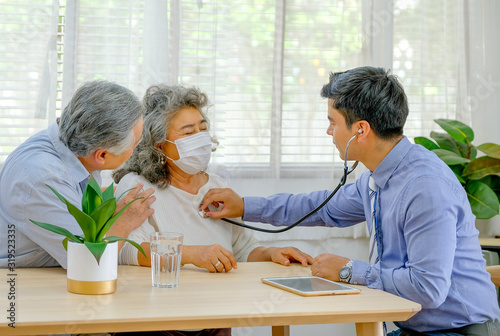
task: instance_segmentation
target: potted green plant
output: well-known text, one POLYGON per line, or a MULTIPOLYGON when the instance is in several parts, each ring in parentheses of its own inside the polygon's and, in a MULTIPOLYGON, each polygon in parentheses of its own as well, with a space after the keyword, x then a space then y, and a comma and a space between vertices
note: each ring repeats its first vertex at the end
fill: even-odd
POLYGON ((432 151, 443 161, 450 167, 466 190, 469 202, 475 216, 480 219, 488 219, 499 214, 500 178, 500 145, 492 143, 485 143, 478 146, 473 146, 474 134, 472 129, 463 123, 456 120, 442 119, 433 120, 447 132, 445 133, 431 132, 430 136, 434 141, 424 137, 415 137, 415 143, 423 146, 432 151), (478 157, 478 151, 486 155, 478 157))
POLYGON ((76 206, 68 201, 53 188, 47 185, 67 207, 69 213, 75 218, 82 230, 83 235, 74 234, 64 228, 51 224, 30 220, 33 223, 43 228, 66 237, 61 243, 68 252, 67 270, 68 286, 68 291, 80 294, 107 294, 112 293, 116 290, 118 247, 118 241, 122 240, 130 243, 134 246, 146 257, 145 253, 142 247, 131 240, 115 236, 105 236, 115 222, 132 203, 141 198, 135 198, 115 214, 117 202, 122 196, 115 198, 113 183, 103 191, 92 176, 83 192, 81 210, 76 206))

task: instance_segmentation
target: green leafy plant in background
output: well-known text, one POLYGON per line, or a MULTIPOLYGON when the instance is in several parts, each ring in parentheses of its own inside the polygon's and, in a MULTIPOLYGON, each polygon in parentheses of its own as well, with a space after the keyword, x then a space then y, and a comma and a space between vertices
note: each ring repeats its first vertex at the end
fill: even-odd
POLYGON ((466 190, 469 202, 475 216, 480 219, 487 219, 499 214, 500 178, 500 145, 492 143, 485 143, 476 147, 471 143, 474 139, 474 132, 470 127, 456 120, 442 119, 433 120, 444 129, 446 133, 431 132, 430 136, 434 141, 424 137, 415 137, 415 143, 423 146, 437 154, 439 158, 443 161, 450 167, 466 190), (478 150, 487 155, 477 157, 478 150))
POLYGON ((67 244, 69 240, 78 243, 85 244, 89 250, 94 256, 99 263, 108 243, 114 242, 122 240, 130 243, 134 246, 146 257, 146 255, 142 247, 133 241, 123 238, 115 236, 104 237, 115 222, 132 203, 141 198, 136 198, 124 206, 119 212, 115 214, 117 202, 123 195, 123 193, 117 200, 114 196, 114 190, 113 183, 103 191, 102 191, 95 179, 91 177, 83 192, 82 203, 82 210, 69 202, 53 188, 47 185, 67 207, 69 213, 75 218, 82 230, 83 236, 77 235, 70 232, 66 229, 55 225, 35 221, 30 219, 31 222, 43 228, 66 237, 62 242, 65 249, 67 250, 67 244))

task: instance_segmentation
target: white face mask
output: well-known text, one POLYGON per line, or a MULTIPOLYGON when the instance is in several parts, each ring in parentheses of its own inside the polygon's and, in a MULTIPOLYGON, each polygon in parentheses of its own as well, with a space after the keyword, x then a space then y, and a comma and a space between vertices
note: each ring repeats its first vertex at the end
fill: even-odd
POLYGON ((189 174, 193 175, 201 171, 204 171, 208 166, 211 157, 212 147, 212 141, 209 132, 200 132, 193 135, 176 140, 173 142, 168 140, 166 141, 176 145, 179 156, 179 160, 173 160, 167 156, 167 159, 169 159, 183 171, 189 174))

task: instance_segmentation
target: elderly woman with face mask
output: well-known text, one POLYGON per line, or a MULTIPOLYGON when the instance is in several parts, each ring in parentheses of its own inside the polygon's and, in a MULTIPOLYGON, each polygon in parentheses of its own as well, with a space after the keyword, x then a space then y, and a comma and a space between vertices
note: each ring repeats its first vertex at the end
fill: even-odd
MULTIPOLYGON (((154 213, 145 223, 130 234, 128 238, 141 243, 149 256, 149 236, 156 231, 171 231, 184 233, 184 244, 181 264, 193 264, 212 272, 227 272, 237 267, 237 261, 272 261, 285 265, 293 261, 301 262, 305 266, 312 262, 312 257, 292 247, 279 248, 259 246, 251 231, 224 222, 200 216, 198 210, 204 195, 210 188, 223 188, 227 185, 220 176, 205 173, 209 162, 214 142, 209 133, 209 122, 203 111, 208 105, 208 97, 196 88, 179 86, 158 85, 149 88, 143 99, 145 111, 142 139, 131 157, 124 166, 113 174, 114 179, 118 184, 117 195, 141 182, 145 189, 152 187, 156 189, 156 201, 152 206, 154 213)), ((150 259, 137 252, 130 244, 126 243, 120 253, 120 263, 150 266, 150 259)))

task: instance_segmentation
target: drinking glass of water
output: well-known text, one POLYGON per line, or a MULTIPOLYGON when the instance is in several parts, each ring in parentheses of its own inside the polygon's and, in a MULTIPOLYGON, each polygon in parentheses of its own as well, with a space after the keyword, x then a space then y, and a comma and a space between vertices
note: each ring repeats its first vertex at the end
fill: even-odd
POLYGON ((152 277, 152 285, 156 287, 174 288, 173 287, 178 287, 182 252, 183 240, 183 234, 172 232, 156 232, 150 236, 151 263, 152 277))

